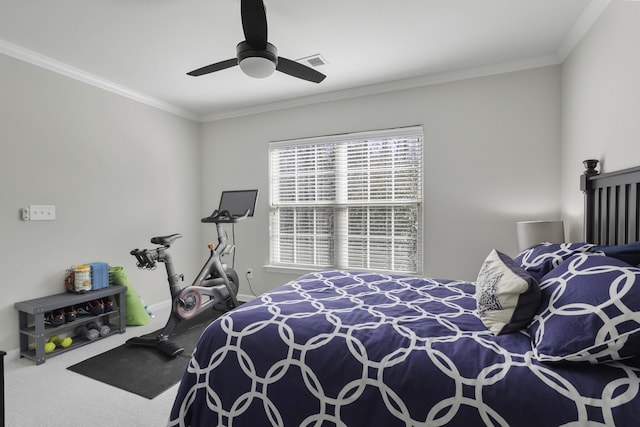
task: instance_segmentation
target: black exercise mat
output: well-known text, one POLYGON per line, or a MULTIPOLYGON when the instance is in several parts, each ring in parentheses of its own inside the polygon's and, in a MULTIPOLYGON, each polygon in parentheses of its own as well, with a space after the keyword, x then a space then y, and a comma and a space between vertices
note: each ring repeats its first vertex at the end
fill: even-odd
MULTIPOLYGON (((208 310, 193 318, 179 323, 171 336, 170 341, 184 348, 184 352, 178 357, 171 358, 155 348, 125 344, 67 368, 72 371, 147 398, 152 399, 180 381, 189 361, 198 339, 205 328, 212 320, 221 315, 218 311, 208 310)), ((144 336, 155 336, 162 330, 159 330, 144 336)))

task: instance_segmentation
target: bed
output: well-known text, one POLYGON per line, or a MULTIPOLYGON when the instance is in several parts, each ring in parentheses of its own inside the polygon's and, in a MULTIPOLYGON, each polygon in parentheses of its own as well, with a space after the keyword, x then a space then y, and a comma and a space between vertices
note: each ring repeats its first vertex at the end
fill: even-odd
POLYGON ((640 246, 638 237, 638 189, 640 185, 640 167, 614 174, 598 174, 590 160, 580 182, 585 195, 585 242, 535 245, 512 258, 494 249, 490 252, 474 282, 347 271, 324 271, 304 275, 235 309, 213 322, 203 333, 179 387, 168 425, 177 426, 522 426, 637 425, 640 419, 640 328, 640 246))

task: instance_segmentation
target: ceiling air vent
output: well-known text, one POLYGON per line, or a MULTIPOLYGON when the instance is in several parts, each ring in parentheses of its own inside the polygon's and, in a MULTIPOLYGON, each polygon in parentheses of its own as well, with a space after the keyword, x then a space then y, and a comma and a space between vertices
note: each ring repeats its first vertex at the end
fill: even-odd
POLYGON ((300 59, 297 61, 311 67, 318 67, 327 64, 327 61, 319 54, 309 56, 300 59))

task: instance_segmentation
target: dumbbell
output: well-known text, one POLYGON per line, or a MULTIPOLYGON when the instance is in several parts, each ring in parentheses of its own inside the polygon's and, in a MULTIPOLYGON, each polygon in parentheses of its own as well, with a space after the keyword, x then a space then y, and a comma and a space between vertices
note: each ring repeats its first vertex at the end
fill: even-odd
POLYGON ((82 326, 78 326, 75 330, 75 334, 79 336, 87 339, 90 341, 96 340, 100 335, 100 332, 95 328, 91 328, 87 327, 90 325, 80 325, 82 326))
POLYGON ((69 347, 72 343, 72 338, 68 337, 64 338, 65 339, 61 338, 57 335, 53 336, 46 342, 44 347, 45 353, 50 353, 54 351, 57 346, 64 348, 69 347))
POLYGON ((55 344, 50 341, 47 341, 44 346, 44 350, 47 354, 52 352, 55 350, 56 346, 55 344))
POLYGON ((109 335, 111 331, 109 326, 106 324, 102 324, 104 325, 100 326, 95 322, 91 322, 87 324, 87 328, 97 330, 102 338, 109 335))
POLYGON ((50 342, 51 342, 57 346, 59 346, 65 348, 69 347, 72 343, 73 341, 71 337, 68 337, 62 338, 57 335, 50 337, 50 342))

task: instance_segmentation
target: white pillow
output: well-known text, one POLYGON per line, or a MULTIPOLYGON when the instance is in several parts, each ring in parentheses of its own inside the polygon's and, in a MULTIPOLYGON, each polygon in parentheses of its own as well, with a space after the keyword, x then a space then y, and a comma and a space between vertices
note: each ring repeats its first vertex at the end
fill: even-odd
POLYGON ((540 303, 541 293, 537 282, 531 275, 508 256, 498 251, 493 249, 485 260, 478 275, 475 295, 478 315, 483 323, 494 335, 498 335, 517 331, 526 327, 531 321, 540 303))

